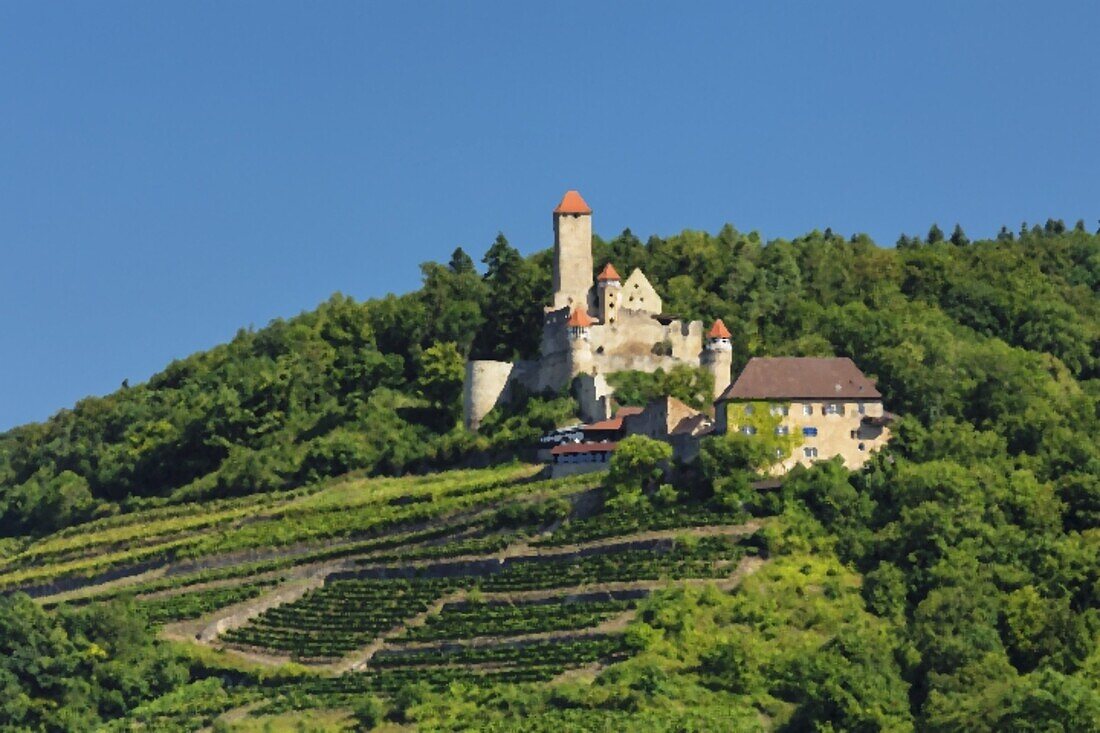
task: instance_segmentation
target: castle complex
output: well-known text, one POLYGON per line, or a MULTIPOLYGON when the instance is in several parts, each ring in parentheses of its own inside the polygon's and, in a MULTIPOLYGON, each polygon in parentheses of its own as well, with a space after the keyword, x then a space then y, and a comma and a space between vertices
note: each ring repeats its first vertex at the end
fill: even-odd
POLYGON ((577 191, 568 191, 553 212, 554 244, 551 303, 546 309, 538 360, 511 362, 478 360, 467 363, 464 397, 465 426, 475 430, 488 411, 510 399, 518 387, 533 393, 556 392, 572 386, 584 420, 598 420, 610 418, 612 389, 605 378, 610 373, 631 370, 650 372, 683 364, 704 367, 714 375, 716 397, 724 392, 731 382, 732 349, 728 330, 719 320, 705 335, 702 321, 687 322, 662 314, 662 300, 641 270, 634 269, 624 281, 610 262, 595 276, 592 249, 592 210, 577 191))

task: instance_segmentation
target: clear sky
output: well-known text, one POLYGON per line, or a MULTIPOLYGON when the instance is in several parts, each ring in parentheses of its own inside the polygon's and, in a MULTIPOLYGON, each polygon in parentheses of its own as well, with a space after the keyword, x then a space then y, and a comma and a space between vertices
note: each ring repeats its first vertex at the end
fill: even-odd
POLYGON ((629 226, 640 236, 733 225, 774 239, 829 226, 842 234, 863 231, 890 246, 900 234, 961 222, 972 238, 1053 216, 1097 226, 1100 203, 1100 3, 1090 2, 426 3, 141 2, 0 4, 0 429, 47 416, 81 398, 145 379, 171 360, 229 339, 238 328, 309 309, 338 290, 362 299, 417 287, 420 261, 446 259, 457 244, 479 258, 499 230, 525 253, 551 244, 551 209, 566 188, 579 188, 595 211, 595 230, 608 237, 629 226))

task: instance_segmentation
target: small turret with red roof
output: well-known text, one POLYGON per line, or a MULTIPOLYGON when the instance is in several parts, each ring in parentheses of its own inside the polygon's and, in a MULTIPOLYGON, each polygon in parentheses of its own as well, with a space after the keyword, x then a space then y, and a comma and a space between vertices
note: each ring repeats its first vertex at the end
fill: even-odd
POLYGON ((603 285, 607 283, 618 283, 621 281, 621 277, 615 268, 612 263, 608 262, 597 277, 597 282, 603 285))
POLYGON ((586 311, 580 308, 574 308, 566 322, 569 334, 571 338, 587 338, 589 333, 589 329, 595 322, 587 313, 586 311))
POLYGON ((598 313, 600 320, 605 324, 615 324, 622 287, 621 277, 612 263, 608 262, 597 277, 598 303, 599 308, 598 313))
POLYGON ((710 350, 721 350, 723 351, 732 350, 732 335, 722 320, 718 318, 706 335, 707 341, 706 348, 710 350))

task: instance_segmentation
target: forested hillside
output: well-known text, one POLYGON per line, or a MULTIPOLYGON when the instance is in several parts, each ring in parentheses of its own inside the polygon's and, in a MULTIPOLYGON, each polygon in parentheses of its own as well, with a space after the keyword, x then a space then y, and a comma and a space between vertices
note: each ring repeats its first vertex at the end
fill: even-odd
POLYGON ((524 258, 501 237, 487 250, 483 275, 461 249, 445 264, 424 264, 420 291, 361 303, 337 295, 314 311, 239 335, 230 343, 173 363, 151 379, 0 436, 0 585, 54 596, 46 613, 18 593, 0 601, 0 689, 17 728, 78 731, 114 718, 150 728, 200 719, 266 699, 270 711, 352 709, 359 726, 381 722, 460 730, 491 720, 501 730, 785 729, 790 730, 1100 730, 1100 300, 1100 236, 1052 221, 978 242, 936 228, 887 248, 829 232, 767 242, 728 226, 715 235, 692 231, 643 243, 628 232, 594 244, 594 262, 645 268, 670 313, 706 320, 721 317, 733 333, 736 369, 754 355, 843 355, 876 378, 888 409, 902 416, 890 448, 855 475, 832 462, 793 471, 779 492, 756 492, 744 435, 709 439, 698 467, 661 475, 661 446, 641 443, 621 453, 603 483, 531 482, 520 468, 344 485, 330 477, 416 474, 513 457, 545 429, 571 419, 568 395, 535 395, 486 419, 481 436, 458 427, 464 359, 532 357, 549 288, 548 252, 524 258), (360 578, 269 611, 224 637, 227 644, 331 665, 400 619, 427 613, 426 623, 378 652, 369 675, 236 671, 165 648, 110 602, 109 575, 217 557, 256 566, 194 570, 195 595, 160 578, 132 586, 152 625, 192 618, 264 593, 298 562, 411 563, 434 558, 488 556, 508 546, 525 558, 530 545, 577 546, 598 554, 578 571, 539 560, 491 576, 383 587, 360 578), (561 615, 517 603, 515 593, 654 580, 681 581, 634 596, 588 600, 561 615), (467 642, 500 629, 550 634, 591 627, 574 646, 533 647, 546 664, 533 665, 509 645, 467 642), (660 559, 631 555, 631 542, 689 528, 695 535, 661 548, 660 559), (349 622, 350 609, 384 603, 394 590, 404 599, 397 615, 349 622), (48 639, 59 666, 44 671, 25 661, 48 639), (749 578, 730 573, 747 555, 765 560, 749 578), (760 532, 742 543, 719 540, 751 521, 760 532), (85 585, 93 604, 76 606, 65 590, 85 585), (255 555, 274 546, 299 554, 292 558, 255 555), (66 682, 83 675, 96 681, 84 688, 66 682))

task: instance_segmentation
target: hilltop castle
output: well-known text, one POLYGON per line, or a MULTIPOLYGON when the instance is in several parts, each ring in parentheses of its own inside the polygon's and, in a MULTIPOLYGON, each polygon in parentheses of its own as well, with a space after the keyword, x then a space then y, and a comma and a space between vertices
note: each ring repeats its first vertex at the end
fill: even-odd
POLYGON ((610 418, 612 388, 605 379, 607 374, 629 370, 650 372, 683 364, 704 367, 714 375, 716 397, 724 392, 731 382, 732 350, 729 331, 718 320, 705 336, 702 321, 687 322, 662 314, 662 300, 641 270, 635 268, 624 281, 611 263, 606 264, 596 278, 592 252, 592 210, 577 191, 568 191, 553 212, 554 248, 551 303, 546 309, 538 360, 513 362, 482 360, 468 361, 464 389, 464 420, 467 427, 476 430, 484 416, 496 406, 510 400, 517 385, 532 393, 557 392, 571 385, 586 421, 610 418))

